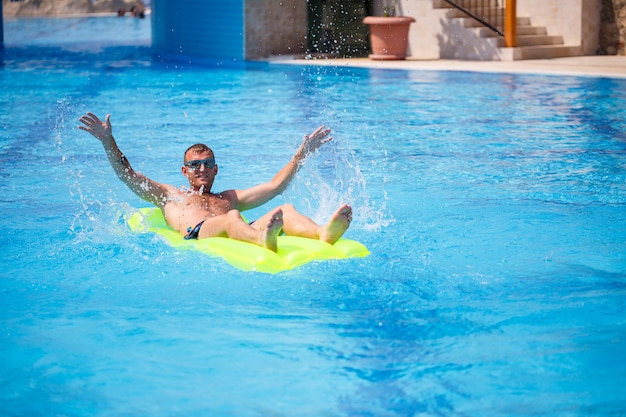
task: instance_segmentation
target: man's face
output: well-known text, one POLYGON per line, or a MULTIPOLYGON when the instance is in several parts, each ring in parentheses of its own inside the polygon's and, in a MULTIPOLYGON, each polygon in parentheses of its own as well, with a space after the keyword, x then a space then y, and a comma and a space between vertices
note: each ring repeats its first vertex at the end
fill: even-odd
POLYGON ((198 153, 188 152, 185 156, 185 163, 182 168, 182 172, 187 178, 191 187, 196 190, 198 190, 203 187, 205 192, 210 191, 218 171, 218 167, 215 163, 213 152, 207 151, 198 153))

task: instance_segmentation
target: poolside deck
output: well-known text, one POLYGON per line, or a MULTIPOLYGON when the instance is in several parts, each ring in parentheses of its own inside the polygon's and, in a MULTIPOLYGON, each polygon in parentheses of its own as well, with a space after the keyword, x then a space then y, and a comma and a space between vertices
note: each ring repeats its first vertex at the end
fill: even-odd
POLYGON ((312 58, 306 59, 301 56, 283 56, 269 58, 268 62, 286 64, 306 64, 336 66, 420 70, 474 71, 478 72, 509 73, 547 74, 560 75, 593 76, 603 76, 619 78, 626 78, 626 56, 587 56, 534 60, 510 61, 477 61, 455 60, 422 60, 408 59, 404 61, 374 61, 367 58, 352 58, 348 59, 334 58, 312 58))

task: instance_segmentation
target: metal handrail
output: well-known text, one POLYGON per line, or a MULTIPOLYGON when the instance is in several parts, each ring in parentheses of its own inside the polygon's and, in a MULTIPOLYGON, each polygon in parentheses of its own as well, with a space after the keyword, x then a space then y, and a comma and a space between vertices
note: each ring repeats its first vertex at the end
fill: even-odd
POLYGON ((505 2, 505 6, 496 6, 495 11, 487 16, 479 16, 479 9, 483 11, 495 9, 491 5, 493 0, 482 0, 471 5, 466 5, 460 4, 463 0, 444 0, 449 4, 496 33, 505 38, 505 44, 508 48, 516 46, 516 0, 500 0, 505 2))
POLYGON ((455 0, 444 0, 449 4, 480 23, 484 26, 494 31, 499 35, 504 37, 504 33, 497 28, 498 20, 504 23, 504 9, 500 8, 496 9, 496 13, 492 15, 480 17, 477 14, 479 8, 484 10, 488 7, 490 9, 491 0, 484 0, 480 2, 478 6, 464 6, 455 0), (488 6, 484 6, 486 2, 488 6))

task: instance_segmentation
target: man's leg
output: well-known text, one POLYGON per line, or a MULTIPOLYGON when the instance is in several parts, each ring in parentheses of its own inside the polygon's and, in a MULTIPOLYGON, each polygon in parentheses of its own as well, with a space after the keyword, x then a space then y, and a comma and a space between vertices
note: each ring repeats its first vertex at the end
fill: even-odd
MULTIPOLYGON (((339 239, 348 228, 352 219, 352 210, 350 206, 346 204, 342 205, 331 217, 327 223, 321 226, 315 223, 308 217, 300 213, 290 204, 286 204, 279 207, 283 214, 283 230, 286 235, 297 236, 321 240, 333 244, 339 239)), ((268 219, 269 213, 253 223, 253 227, 262 230, 268 219)))
POLYGON ((283 213, 279 208, 265 215, 262 229, 256 229, 247 224, 242 218, 239 211, 235 210, 231 210, 226 214, 209 218, 203 223, 199 233, 198 238, 219 237, 228 237, 234 239, 256 244, 267 248, 275 252, 277 249, 277 237, 283 226, 283 213))

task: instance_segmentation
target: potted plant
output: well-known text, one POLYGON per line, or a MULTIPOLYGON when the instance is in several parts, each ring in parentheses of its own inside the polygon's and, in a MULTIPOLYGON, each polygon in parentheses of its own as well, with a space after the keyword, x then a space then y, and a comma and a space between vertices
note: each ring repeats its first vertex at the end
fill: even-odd
POLYGON ((362 22, 369 26, 372 52, 369 56, 370 59, 379 60, 402 60, 406 58, 406 53, 408 45, 408 36, 410 24, 416 21, 414 18, 406 16, 396 16, 396 4, 394 0, 383 2, 383 16, 367 16, 362 22))

